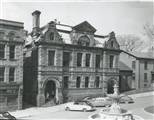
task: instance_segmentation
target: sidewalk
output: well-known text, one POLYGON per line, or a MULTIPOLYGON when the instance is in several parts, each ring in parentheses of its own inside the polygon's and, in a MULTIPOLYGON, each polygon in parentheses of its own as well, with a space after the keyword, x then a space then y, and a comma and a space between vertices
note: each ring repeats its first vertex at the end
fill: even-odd
POLYGON ((154 91, 150 91, 152 92, 139 93, 130 95, 129 96, 133 98, 142 97, 154 95, 154 91))
POLYGON ((48 107, 34 107, 22 110, 20 110, 14 111, 9 113, 14 116, 16 116, 14 117, 21 119, 19 118, 23 118, 30 117, 30 116, 39 114, 43 112, 54 112, 64 109, 65 104, 61 104, 59 105, 48 107))

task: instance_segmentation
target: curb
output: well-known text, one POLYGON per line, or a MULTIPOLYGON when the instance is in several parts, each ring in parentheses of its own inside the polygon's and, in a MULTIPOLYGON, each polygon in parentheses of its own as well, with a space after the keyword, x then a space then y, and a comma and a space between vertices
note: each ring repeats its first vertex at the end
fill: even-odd
POLYGON ((66 104, 62 104, 58 105, 49 107, 39 107, 41 108, 37 107, 31 108, 23 110, 19 110, 12 112, 9 113, 17 118, 23 118, 30 117, 30 116, 39 114, 43 112, 55 112, 63 109, 65 105, 66 104))

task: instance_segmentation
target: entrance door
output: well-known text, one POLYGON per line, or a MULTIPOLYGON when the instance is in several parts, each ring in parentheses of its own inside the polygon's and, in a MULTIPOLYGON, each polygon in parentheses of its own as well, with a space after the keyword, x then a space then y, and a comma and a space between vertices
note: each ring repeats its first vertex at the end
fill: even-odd
POLYGON ((108 82, 107 93, 110 94, 114 92, 114 87, 113 89, 114 84, 114 80, 109 80, 108 82))
POLYGON ((56 85, 54 81, 48 81, 45 88, 45 100, 46 102, 50 101, 54 99, 56 94, 56 85))

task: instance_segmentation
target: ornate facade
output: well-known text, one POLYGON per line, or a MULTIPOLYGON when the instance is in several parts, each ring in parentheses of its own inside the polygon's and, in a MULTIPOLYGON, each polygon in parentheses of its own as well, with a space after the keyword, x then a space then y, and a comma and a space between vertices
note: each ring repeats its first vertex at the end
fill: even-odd
POLYGON ((14 109, 21 109, 22 107, 22 102, 23 76, 23 53, 24 37, 23 39, 24 33, 23 28, 23 23, 19 22, 4 20, 0 19, 0 112, 14 109))
POLYGON ((39 24, 40 20, 40 11, 35 11, 32 13, 33 19, 33 29, 27 38, 27 42, 25 46, 24 59, 24 101, 35 105, 40 106, 50 101, 63 102, 72 100, 76 100, 86 96, 103 96, 106 92, 111 93, 113 88, 112 87, 112 83, 119 80, 119 72, 118 65, 120 50, 119 45, 116 40, 114 32, 112 32, 108 35, 104 36, 98 35, 95 34, 96 30, 92 25, 85 21, 75 26, 70 26, 61 24, 54 21, 49 22, 49 23, 41 28, 39 24), (63 29, 58 27, 70 28, 70 30, 63 29), (102 43, 104 40, 104 44, 102 43))

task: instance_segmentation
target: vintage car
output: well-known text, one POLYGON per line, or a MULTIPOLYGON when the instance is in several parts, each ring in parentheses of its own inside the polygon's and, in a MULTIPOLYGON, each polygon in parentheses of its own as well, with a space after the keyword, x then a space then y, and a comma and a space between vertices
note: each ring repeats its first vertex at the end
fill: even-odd
POLYGON ((90 103, 94 106, 97 107, 101 106, 102 107, 110 107, 112 103, 112 100, 108 97, 100 97, 92 98, 88 97, 83 99, 87 101, 90 103))
POLYGON ((0 114, 0 120, 2 119, 7 120, 15 120, 17 119, 8 112, 3 112, 1 113, 0 114))
POLYGON ((84 112, 94 110, 94 108, 89 102, 85 101, 75 101, 77 102, 72 102, 68 103, 65 105, 65 109, 66 111, 73 110, 79 110, 84 112))
POLYGON ((120 100, 119 103, 134 103, 134 101, 131 97, 127 95, 123 95, 120 100))

